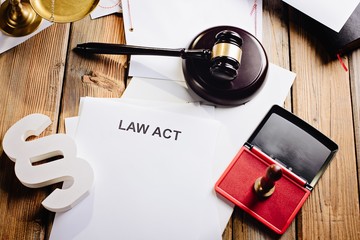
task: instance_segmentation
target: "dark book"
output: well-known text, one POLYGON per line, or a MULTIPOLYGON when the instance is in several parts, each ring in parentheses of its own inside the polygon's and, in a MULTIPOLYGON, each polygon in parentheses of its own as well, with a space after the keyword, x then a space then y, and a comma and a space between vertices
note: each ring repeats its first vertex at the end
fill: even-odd
POLYGON ((345 24, 339 32, 333 30, 313 19, 307 16, 305 18, 305 28, 308 29, 311 34, 318 39, 328 52, 331 57, 336 57, 338 54, 341 55, 348 53, 360 47, 360 3, 354 11, 345 24))

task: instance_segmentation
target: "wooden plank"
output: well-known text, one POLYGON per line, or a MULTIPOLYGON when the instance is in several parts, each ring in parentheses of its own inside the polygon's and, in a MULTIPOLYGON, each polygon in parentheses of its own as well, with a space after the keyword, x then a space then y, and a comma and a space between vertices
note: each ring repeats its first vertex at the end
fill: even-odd
MULTIPOLYGON (((280 1, 272 0, 263 2, 263 38, 262 42, 268 56, 269 62, 273 63, 286 69, 290 69, 289 50, 288 28, 287 21, 287 7, 280 1)), ((268 239, 279 238, 279 236, 275 235, 268 229, 238 208, 236 208, 232 217, 232 236, 226 235, 227 238, 222 238, 227 240, 234 239, 232 240, 243 239, 268 239)), ((286 232, 281 238, 284 239, 294 239, 295 234, 295 220, 286 232)), ((291 110, 291 94, 290 92, 285 102, 285 107, 291 110)))
MULTIPOLYGON (((279 66, 285 69, 291 70, 290 67, 289 44, 288 31, 288 10, 287 6, 282 2, 275 0, 269 1, 263 1, 263 43, 267 53, 270 62, 279 66)), ((284 103, 284 107, 291 112, 291 91, 290 91, 284 103)))
POLYGON ((92 21, 89 16, 80 21, 73 23, 71 31, 71 37, 67 63, 63 94, 61 116, 59 131, 64 133, 64 119, 67 117, 77 116, 80 97, 86 96, 99 97, 111 97, 116 98, 121 96, 125 88, 125 79, 127 63, 127 57, 119 55, 105 55, 83 56, 75 53, 71 50, 79 43, 90 42, 125 43, 125 38, 123 24, 123 20, 121 15, 112 15, 100 18, 92 21))
MULTIPOLYGON (((22 44, 0 55, 0 102, 1 106, 0 111, 0 115, 1 143, 5 133, 9 127, 26 115, 33 113, 42 113, 49 116, 53 123, 42 135, 48 135, 56 132, 59 111, 62 86, 69 30, 69 25, 62 24, 60 25, 53 25, 22 44)), ((33 189, 25 187, 19 182, 14 173, 14 163, 6 156, 1 146, 0 173, 0 239, 44 239, 47 233, 49 221, 54 215, 41 206, 42 201, 49 193, 49 188, 33 189)))
MULTIPOLYGON (((355 51, 350 55, 349 63, 350 75, 351 91, 353 109, 352 107, 353 114, 354 124, 354 130, 356 146, 357 165, 358 167, 357 171, 358 173, 358 179, 360 179, 360 49, 359 49, 355 51)), ((358 184, 359 190, 358 190, 360 193, 360 184, 358 184)))
POLYGON ((275 64, 281 67, 286 69, 290 69, 289 51, 289 47, 288 30, 287 7, 283 3, 276 0, 272 0, 268 1, 263 1, 263 38, 262 42, 264 47, 266 51, 270 62, 275 64))
POLYGON ((232 215, 222 235, 222 239, 225 240, 232 240, 232 219, 234 218, 232 215))
POLYGON ((359 209, 356 166, 355 145, 353 131, 352 110, 349 80, 349 73, 344 71, 338 61, 331 61, 324 48, 316 42, 316 38, 307 33, 303 26, 303 15, 291 10, 290 29, 291 63, 292 70, 297 73, 297 78, 293 86, 293 105, 294 113, 331 138, 339 145, 340 150, 331 164, 318 183, 303 207, 298 218, 298 235, 303 239, 321 238, 326 239, 358 239, 359 209))

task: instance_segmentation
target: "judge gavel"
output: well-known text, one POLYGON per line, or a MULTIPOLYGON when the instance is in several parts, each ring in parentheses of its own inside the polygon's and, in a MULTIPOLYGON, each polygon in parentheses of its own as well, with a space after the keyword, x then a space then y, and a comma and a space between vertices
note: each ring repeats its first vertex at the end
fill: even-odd
POLYGON ((282 171, 281 167, 275 164, 273 164, 267 168, 265 176, 259 178, 255 181, 254 188, 256 194, 260 197, 266 198, 272 195, 275 189, 275 182, 279 180, 282 176, 282 171))
POLYGON ((155 48, 118 44, 97 43, 93 42, 78 44, 74 50, 79 52, 95 54, 110 54, 133 55, 148 55, 169 56, 180 57, 184 59, 188 59, 193 58, 206 60, 210 62, 209 70, 214 79, 222 80, 226 82, 234 80, 237 76, 241 60, 243 40, 239 34, 230 30, 223 30, 216 34, 215 39, 215 43, 211 49, 193 49, 189 50, 184 48, 178 49, 155 48))

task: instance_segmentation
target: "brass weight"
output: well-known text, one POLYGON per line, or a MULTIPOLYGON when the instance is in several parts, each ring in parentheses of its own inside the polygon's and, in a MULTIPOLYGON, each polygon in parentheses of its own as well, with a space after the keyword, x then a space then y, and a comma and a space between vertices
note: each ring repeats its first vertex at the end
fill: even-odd
POLYGON ((43 18, 44 19, 57 23, 68 23, 77 21, 83 18, 93 11, 98 4, 99 0, 25 0, 7 0, 0 6, 0 29, 6 34, 15 37, 25 36, 35 31, 39 26, 43 18))
POLYGON ((5 34, 16 37, 19 37, 27 35, 35 31, 39 26, 42 20, 42 18, 37 15, 31 6, 28 2, 22 2, 19 0, 7 0, 1 5, 0 10, 0 28, 5 34))

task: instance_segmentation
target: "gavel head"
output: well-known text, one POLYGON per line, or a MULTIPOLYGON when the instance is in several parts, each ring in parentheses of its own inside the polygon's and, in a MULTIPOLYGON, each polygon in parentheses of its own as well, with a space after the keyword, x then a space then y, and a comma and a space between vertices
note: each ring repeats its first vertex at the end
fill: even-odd
POLYGON ((259 40, 254 36, 243 29, 231 26, 218 26, 207 29, 196 36, 190 43, 188 47, 188 53, 195 56, 191 58, 185 57, 182 64, 184 76, 189 89, 206 101, 221 106, 238 106, 251 100, 263 87, 266 79, 268 67, 268 61, 266 53, 259 40))
POLYGON ((211 59, 210 72, 214 78, 225 81, 232 81, 237 77, 238 73, 238 69, 240 65, 242 52, 242 48, 243 40, 239 34, 233 31, 229 30, 223 30, 215 36, 216 41, 212 49, 211 54, 211 59))

